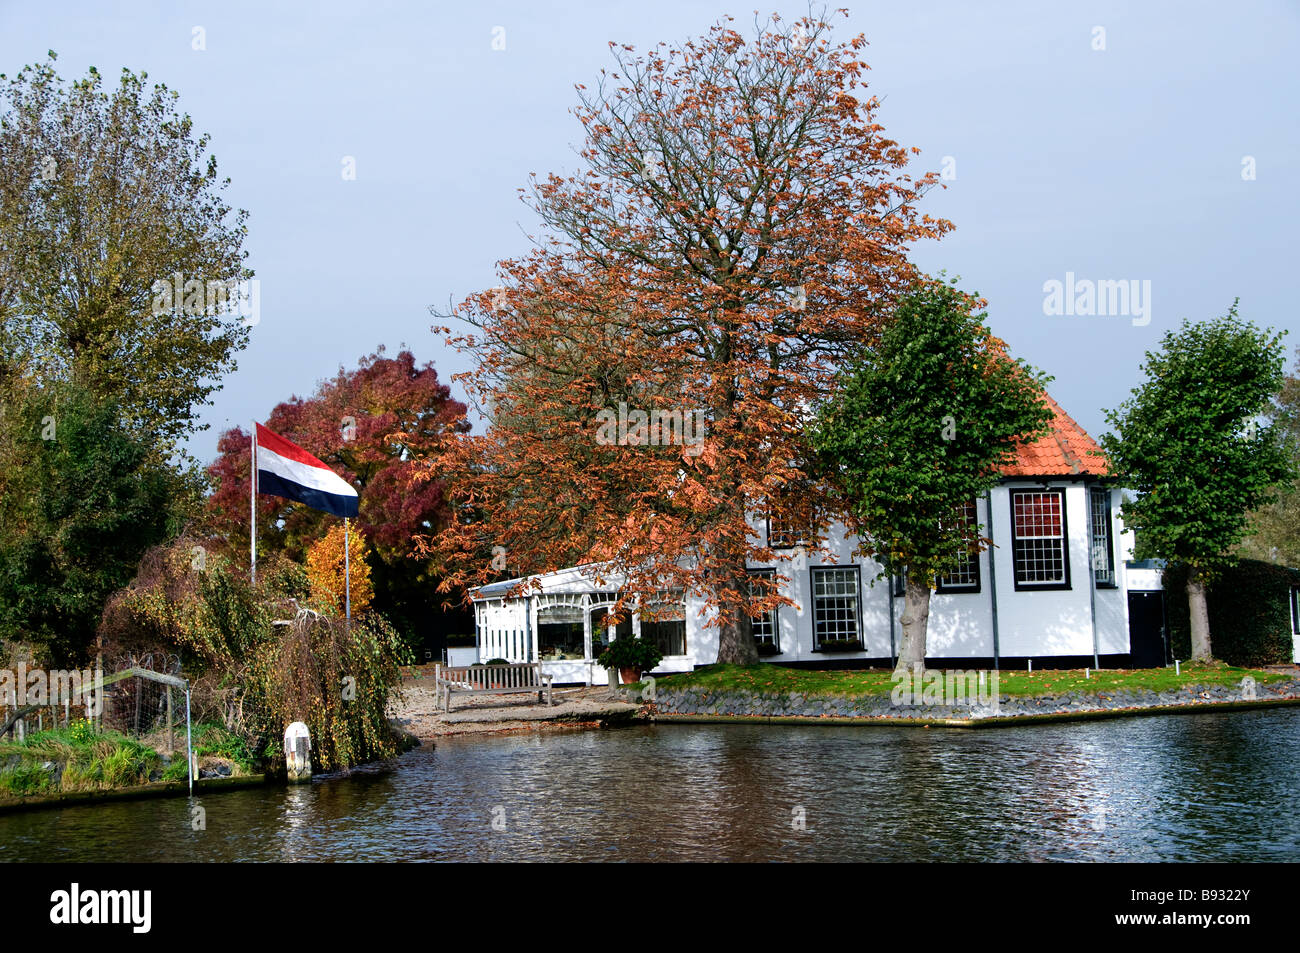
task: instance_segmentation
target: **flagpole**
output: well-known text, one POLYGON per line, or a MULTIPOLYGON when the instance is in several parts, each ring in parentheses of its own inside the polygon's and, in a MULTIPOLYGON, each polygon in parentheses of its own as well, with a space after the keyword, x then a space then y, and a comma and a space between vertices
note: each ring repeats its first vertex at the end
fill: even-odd
POLYGON ((344 517, 345 527, 345 619, 350 623, 350 569, 349 548, 348 517, 344 517))
POLYGON ((252 426, 250 490, 250 576, 252 585, 256 585, 256 504, 257 482, 257 441, 256 420, 252 426))

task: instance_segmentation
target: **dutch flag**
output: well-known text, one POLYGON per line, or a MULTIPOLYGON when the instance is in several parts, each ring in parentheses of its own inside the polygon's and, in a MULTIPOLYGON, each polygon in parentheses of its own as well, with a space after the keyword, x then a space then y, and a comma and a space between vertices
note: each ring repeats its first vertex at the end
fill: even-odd
POLYGON ((335 473, 323 462, 300 447, 257 423, 254 449, 257 471, 257 492, 287 498, 340 517, 354 517, 358 514, 359 498, 357 490, 335 473))

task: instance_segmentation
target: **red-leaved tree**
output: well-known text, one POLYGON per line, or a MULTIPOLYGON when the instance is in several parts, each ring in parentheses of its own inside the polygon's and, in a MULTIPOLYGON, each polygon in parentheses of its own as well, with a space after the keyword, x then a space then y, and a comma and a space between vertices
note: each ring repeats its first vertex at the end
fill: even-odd
MULTIPOLYGON (((426 558, 412 559, 415 536, 438 531, 448 521, 447 481, 430 473, 416 460, 439 449, 450 435, 466 432, 465 405, 453 399, 431 363, 417 365, 413 354, 405 349, 390 359, 381 346, 374 355, 361 359, 355 370, 341 370, 307 399, 294 397, 277 405, 263 422, 268 428, 305 448, 358 488, 361 502, 356 524, 374 549, 377 607, 388 614, 414 617, 415 607, 402 604, 415 599, 427 608, 433 600, 438 567, 426 558)), ((229 556, 248 562, 250 435, 241 426, 221 434, 218 459, 208 469, 215 487, 206 504, 205 527, 229 556)), ((257 520, 259 553, 281 551, 301 562, 312 545, 323 537, 338 518, 279 497, 259 494, 257 520)), ((401 629, 404 619, 390 618, 401 629)))
POLYGON ((709 624, 720 627, 720 662, 756 662, 750 614, 785 601, 773 592, 751 594, 746 562, 789 556, 771 549, 760 516, 815 536, 833 518, 811 473, 805 425, 809 408, 828 392, 838 359, 872 336, 916 273, 906 257, 909 244, 943 235, 952 225, 920 214, 916 203, 937 177, 906 175, 909 151, 886 137, 875 118, 877 100, 865 93, 864 37, 833 43, 828 23, 809 17, 787 26, 774 17, 747 39, 724 22, 677 49, 660 45, 646 54, 611 44, 617 65, 592 90, 579 86, 583 171, 535 180, 529 197, 544 226, 533 254, 500 263, 501 286, 471 296, 448 316, 474 326, 449 341, 473 354, 476 368, 460 378, 490 424, 483 435, 463 436, 427 463, 432 474, 451 474, 456 520, 423 543, 448 561, 447 587, 478 584, 503 573, 515 575, 589 562, 624 583, 625 603, 679 586, 705 596, 709 624))

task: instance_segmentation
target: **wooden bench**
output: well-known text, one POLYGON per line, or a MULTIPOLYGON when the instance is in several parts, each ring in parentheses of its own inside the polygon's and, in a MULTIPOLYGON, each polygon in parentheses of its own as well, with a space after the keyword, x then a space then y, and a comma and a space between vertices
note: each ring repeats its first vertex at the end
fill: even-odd
POLYGON ((540 663, 510 663, 451 667, 435 665, 435 690, 446 712, 450 711, 452 694, 508 694, 537 692, 539 704, 544 693, 547 705, 553 705, 552 692, 553 675, 542 673, 540 663))

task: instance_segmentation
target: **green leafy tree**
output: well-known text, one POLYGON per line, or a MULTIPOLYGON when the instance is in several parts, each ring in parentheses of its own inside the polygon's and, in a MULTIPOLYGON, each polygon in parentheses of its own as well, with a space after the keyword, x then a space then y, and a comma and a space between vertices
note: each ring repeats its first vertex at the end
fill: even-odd
POLYGON ((1240 551, 1243 556, 1292 567, 1300 567, 1300 351, 1296 369, 1285 377, 1269 415, 1280 445, 1288 460, 1289 478, 1278 488, 1277 499, 1258 508, 1251 516, 1251 536, 1244 541, 1240 551))
POLYGON ((193 135, 191 118, 176 111, 177 94, 124 68, 116 89, 106 90, 103 77, 93 66, 86 77, 67 86, 55 71, 53 51, 48 62, 26 67, 0 87, 0 379, 32 375, 45 382, 74 379, 94 394, 115 402, 124 418, 163 455, 197 427, 195 414, 235 364, 233 355, 247 344, 248 319, 229 309, 231 287, 252 274, 243 267, 244 212, 234 213, 219 195, 230 180, 219 180, 215 158, 207 152, 208 137, 193 135))
POLYGON ((1178 331, 1165 333, 1159 352, 1147 352, 1143 371, 1147 378, 1117 410, 1106 413, 1114 432, 1101 439, 1115 473, 1137 496, 1122 505, 1123 521, 1136 530, 1137 557, 1183 562, 1189 566, 1187 589, 1193 658, 1213 658, 1205 593, 1216 572, 1236 561, 1234 550, 1248 531, 1250 511, 1270 501, 1274 485, 1288 476, 1289 468, 1272 423, 1261 426, 1256 419, 1269 410, 1270 397, 1282 384, 1284 361, 1281 336, 1239 319, 1235 301, 1226 316, 1202 322, 1184 322, 1178 331))
POLYGON ((978 526, 957 519, 961 508, 997 483, 1000 466, 1014 458, 1018 440, 1037 437, 1052 419, 1041 393, 1048 378, 1006 355, 1002 342, 991 335, 972 297, 945 283, 934 281, 921 284, 905 298, 875 344, 842 371, 836 393, 820 408, 812 439, 827 477, 865 550, 896 572, 906 567, 905 607, 897 667, 920 673, 924 668, 930 596, 937 577, 956 568, 963 553, 976 554, 988 544, 978 526))
POLYGON ((110 594, 130 580, 143 553, 173 532, 186 506, 197 507, 197 482, 188 483, 123 426, 116 408, 71 385, 26 389, 4 401, 0 427, 0 596, 0 642, 30 643, 42 661, 73 662, 86 658, 104 605, 110 594))

